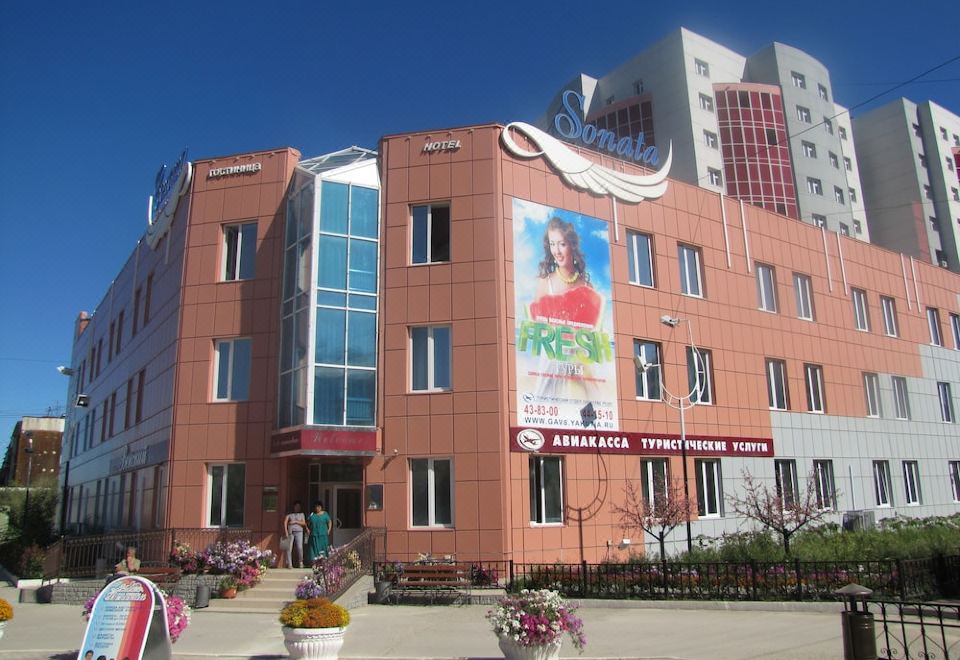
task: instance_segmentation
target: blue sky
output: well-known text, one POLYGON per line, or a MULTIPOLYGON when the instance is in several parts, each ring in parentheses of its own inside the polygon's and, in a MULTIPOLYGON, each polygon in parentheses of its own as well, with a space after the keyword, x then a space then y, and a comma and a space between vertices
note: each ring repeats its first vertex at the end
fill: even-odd
MULTIPOLYGON (((64 405, 67 381, 54 368, 69 363, 74 319, 80 310, 93 311, 145 228, 147 199, 159 164, 172 161, 187 146, 192 159, 288 145, 309 157, 354 144, 373 148, 382 134, 485 122, 536 119, 559 86, 581 71, 598 76, 682 25, 746 55, 775 40, 812 53, 830 69, 836 101, 850 107, 959 54, 960 2, 869 2, 848 2, 775 4, 770 2, 595 3, 549 2, 272 2, 33 2, 8 0, 0 4, 0 299, 7 314, 0 328, 0 445, 20 416, 64 405)), ((930 99, 960 115, 960 61, 875 102, 873 106, 903 95, 918 101, 930 99)))

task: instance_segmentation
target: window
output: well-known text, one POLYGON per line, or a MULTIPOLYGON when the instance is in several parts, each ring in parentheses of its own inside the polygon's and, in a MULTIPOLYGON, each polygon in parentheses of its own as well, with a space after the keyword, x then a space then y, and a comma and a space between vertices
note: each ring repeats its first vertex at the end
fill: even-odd
POLYGON ((835 186, 834 189, 835 197, 835 201, 840 204, 845 204, 845 196, 843 190, 839 187, 835 186))
POLYGON ((777 145, 778 143, 777 133, 775 129, 767 128, 766 133, 767 145, 777 145))
POLYGON ((452 460, 448 458, 414 458, 409 461, 410 470, 412 527, 453 527, 453 487, 452 460))
POLYGON ((251 361, 251 339, 247 338, 240 339, 220 340, 215 342, 216 353, 214 371, 215 375, 214 400, 219 401, 237 401, 248 400, 249 392, 251 361))
POLYGON ((827 101, 829 101, 829 97, 827 89, 824 85, 818 83, 818 94, 820 99, 827 101))
POLYGON ((949 157, 948 156, 945 160, 947 168, 950 171, 954 171, 955 168, 953 159, 949 157))
POLYGON ((793 275, 797 313, 797 317, 806 320, 814 320, 814 311, 812 295, 812 285, 811 278, 807 275, 798 273, 794 273, 793 275))
POLYGON ((210 465, 208 469, 208 500, 207 504, 208 512, 207 525, 211 527, 242 527, 244 522, 245 468, 244 463, 231 463, 233 464, 210 465))
POLYGON ((130 378, 127 382, 126 387, 126 394, 124 410, 124 423, 123 428, 126 429, 131 427, 131 419, 132 407, 134 402, 133 393, 134 379, 130 378))
POLYGON ((638 95, 644 92, 644 83, 642 79, 639 79, 634 82, 633 87, 634 89, 634 93, 638 95))
POLYGON ((714 112, 714 102, 712 97, 701 93, 699 95, 699 104, 702 109, 710 112, 714 112))
POLYGON ((828 152, 828 156, 831 166, 835 168, 835 169, 839 169, 839 159, 836 154, 832 152, 828 152))
POLYGON ((954 502, 960 502, 960 461, 949 461, 948 464, 949 474, 950 472, 951 489, 954 502))
POLYGON ((849 189, 848 187, 848 192, 851 203, 856 203, 857 201, 857 196, 856 192, 854 188, 850 187, 849 189))
POLYGON ((953 338, 953 345, 955 350, 960 350, 960 315, 951 313, 949 316, 951 329, 953 338))
POLYGON ((681 292, 686 295, 703 297, 702 284, 701 255, 699 249, 694 247, 681 244, 678 244, 678 251, 680 271, 681 288, 681 292))
POLYGON ((223 226, 223 248, 222 277, 223 281, 231 281, 252 279, 255 275, 255 264, 257 237, 257 223, 252 223, 227 225, 223 226))
POLYGON ((695 59, 695 66, 697 74, 709 78, 709 64, 699 59, 695 59))
POLYGON ((847 139, 847 132, 846 128, 842 126, 838 126, 838 132, 840 139, 845 140, 847 139))
POLYGON ((939 311, 934 308, 927 308, 926 312, 930 337, 930 344, 937 346, 942 346, 943 344, 940 326, 939 311))
POLYGON ((884 334, 893 337, 898 337, 898 326, 895 300, 891 297, 885 296, 881 296, 881 306, 883 318, 884 330, 884 334))
POLYGON ((929 199, 933 199, 932 191, 931 187, 928 185, 923 185, 923 190, 925 198, 929 199))
POLYGON ((913 131, 915 136, 920 137, 922 136, 921 128, 920 128, 919 124, 915 123, 912 124, 913 131))
MULTIPOLYGON (((952 200, 956 201, 960 201, 960 191, 956 188, 951 187, 952 200)), ((926 187, 928 191, 929 193, 929 186, 926 187)), ((928 197, 932 198, 932 196, 928 194, 928 197)))
POLYGON ((530 502, 530 519, 532 523, 541 524, 563 524, 563 465, 561 457, 547 456, 530 456, 529 460, 530 502))
POLYGON ((826 216, 819 214, 812 214, 812 218, 813 222, 817 227, 825 228, 827 223, 826 216))
POLYGON ((776 489, 777 495, 781 500, 782 506, 784 510, 792 506, 798 501, 799 497, 797 481, 796 464, 795 460, 775 460, 775 467, 776 489))
POLYGON ((707 146, 714 149, 718 149, 718 141, 716 133, 706 130, 703 131, 704 137, 704 141, 707 146))
POLYGON ((882 417, 882 407, 880 395, 879 376, 875 373, 864 373, 864 382, 867 417, 882 417))
POLYGON ((903 469, 905 492, 905 503, 908 505, 919 505, 921 501, 920 479, 918 465, 918 461, 903 461, 902 465, 903 469))
POLYGON ((811 158, 815 158, 817 157, 815 144, 806 141, 802 141, 802 148, 804 156, 811 158))
POLYGON ((906 420, 910 418, 910 410, 906 377, 893 376, 892 381, 895 409, 895 416, 897 419, 906 420))
POLYGON ((151 272, 147 277, 145 288, 142 325, 146 326, 150 319, 151 313, 152 293, 154 274, 151 272))
POLYGON ((114 352, 116 328, 115 321, 111 321, 109 326, 108 353, 108 364, 112 361, 114 352))
POLYGON ((652 506, 654 510, 665 504, 668 498, 668 477, 667 460, 662 459, 641 460, 641 481, 643 498, 648 507, 652 506))
POLYGON ((852 290, 852 298, 854 309, 854 314, 855 326, 857 330, 866 331, 870 330, 869 314, 867 302, 867 295, 865 290, 854 288, 852 290))
POLYGON ((139 324, 141 296, 141 289, 137 288, 134 293, 132 328, 132 334, 134 337, 137 333, 139 328, 139 324))
POLYGON ((805 75, 791 70, 791 78, 793 86, 802 89, 806 89, 806 82, 805 75))
POLYGON ((764 264, 756 263, 756 284, 759 309, 770 312, 777 312, 776 278, 774 267, 764 264))
POLYGON ((447 326, 424 326, 410 328, 411 346, 411 357, 412 391, 450 390, 451 385, 451 328, 447 326))
POLYGON ((919 163, 922 168, 927 168, 927 160, 925 155, 923 154, 919 154, 918 157, 919 159, 919 163))
POLYGON ((940 132, 943 140, 948 140, 948 131, 943 127, 939 127, 940 132))
POLYGON ((722 186, 722 175, 719 169, 712 168, 708 168, 708 175, 710 184, 716 186, 722 186))
POLYGON ((832 510, 837 508, 835 482, 833 466, 832 460, 813 460, 813 469, 816 491, 816 498, 818 510, 832 510))
POLYGON ((848 225, 843 222, 839 222, 839 233, 845 236, 850 236, 850 229, 848 225))
POLYGON ((423 206, 414 206, 412 210, 412 263, 417 264, 443 262, 450 261, 450 207, 445 205, 425 205, 423 206))
POLYGON ((646 400, 661 400, 660 373, 660 345, 654 342, 634 340, 634 355, 643 359, 650 368, 636 370, 636 398, 646 400))
POLYGON ((855 219, 853 221, 854 231, 857 235, 862 233, 862 225, 860 220, 855 219))
POLYGON ((140 423, 143 418, 144 389, 145 385, 145 369, 141 369, 137 375, 137 381, 135 397, 134 423, 140 423))
POLYGON ((824 386, 822 365, 804 364, 806 391, 808 412, 821 413, 825 413, 824 386))
POLYGON ((768 390, 768 400, 770 408, 776 410, 787 410, 789 407, 789 401, 785 362, 777 359, 766 359, 766 370, 768 390))
POLYGON ((611 105, 613 104, 615 100, 615 96, 611 96, 607 98, 605 102, 606 105, 611 105))
POLYGON ((118 355, 121 351, 123 339, 123 334, 125 311, 121 310, 119 313, 117 320, 117 328, 115 352, 118 355))
POLYGON ((691 394, 690 400, 695 403, 704 404, 713 404, 712 355, 711 351, 698 347, 695 352, 689 345, 686 349, 688 387, 691 394))
POLYGON ((797 116, 798 120, 808 124, 812 123, 810 110, 807 108, 800 105, 796 106, 797 116))
POLYGON ((955 423, 956 420, 954 412, 951 387, 950 383, 944 382, 937 382, 940 412, 942 421, 948 423, 955 423))
POLYGON ((852 162, 850 158, 845 156, 844 158, 843 156, 843 161, 845 170, 850 171, 852 171, 852 162))
POLYGON ((697 459, 695 464, 698 510, 698 514, 701 518, 706 517, 718 517, 722 515, 722 488, 720 464, 720 460, 697 459))
POLYGON ((823 120, 824 129, 828 134, 833 135, 834 133, 833 124, 830 118, 824 117, 823 120))
POLYGON ((823 193, 821 180, 816 178, 807 177, 807 188, 809 193, 817 195, 822 196, 823 193))
POLYGON ((873 461, 873 471, 875 494, 875 502, 877 507, 888 507, 892 506, 891 487, 889 466, 887 461, 873 461))
POLYGON ((653 288, 654 284, 652 255, 653 257, 652 236, 627 230, 627 242, 629 277, 630 283, 653 288))

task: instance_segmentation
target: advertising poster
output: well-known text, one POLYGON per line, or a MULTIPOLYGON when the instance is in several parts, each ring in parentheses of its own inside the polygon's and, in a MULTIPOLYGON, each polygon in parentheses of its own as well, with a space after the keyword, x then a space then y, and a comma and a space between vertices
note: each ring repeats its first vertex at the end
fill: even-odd
POLYGON ((515 198, 512 203, 514 238, 514 276, 516 311, 517 425, 547 428, 591 428, 597 430, 617 430, 618 414, 608 224, 600 219, 515 198))
POLYGON ((154 610, 155 600, 152 583, 142 578, 130 576, 117 579, 107 584, 97 597, 90 615, 79 656, 80 660, 95 659, 102 657, 119 660, 128 659, 132 660, 142 658, 154 610))

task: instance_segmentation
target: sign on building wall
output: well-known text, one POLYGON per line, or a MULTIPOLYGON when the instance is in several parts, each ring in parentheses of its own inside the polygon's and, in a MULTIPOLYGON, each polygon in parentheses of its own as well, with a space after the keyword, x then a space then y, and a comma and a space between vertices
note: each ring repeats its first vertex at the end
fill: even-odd
POLYGON ((518 425, 552 428, 582 428, 585 423, 598 430, 618 429, 618 412, 608 227, 606 222, 595 218, 514 198, 513 203, 516 366, 518 425))
MULTIPOLYGON (((510 431, 510 446, 512 451, 560 454, 583 453, 621 454, 659 456, 679 456, 683 454, 682 440, 678 434, 653 434, 618 432, 598 432, 592 428, 567 431, 546 428, 512 427, 510 431)), ((686 455, 697 457, 774 457, 774 444, 772 438, 749 438, 688 435, 686 439, 686 455)))

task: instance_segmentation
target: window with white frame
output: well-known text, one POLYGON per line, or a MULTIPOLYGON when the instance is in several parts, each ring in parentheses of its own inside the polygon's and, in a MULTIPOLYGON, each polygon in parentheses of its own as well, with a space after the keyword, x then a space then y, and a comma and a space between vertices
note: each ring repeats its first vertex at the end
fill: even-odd
POLYGON ((768 398, 769 408, 775 410, 787 410, 789 407, 789 400, 786 369, 786 364, 783 360, 775 359, 766 359, 766 373, 768 389, 768 398))
POLYGON ((943 140, 948 140, 948 131, 943 127, 939 127, 940 132, 943 140))
POLYGON ((921 493, 919 469, 917 461, 903 461, 902 465, 903 471, 905 491, 905 503, 908 505, 919 505, 921 502, 921 493))
POLYGON ((820 179, 815 178, 811 177, 806 177, 808 193, 820 196, 824 195, 823 194, 822 183, 820 179))
POLYGON ((817 158, 816 145, 813 143, 805 141, 802 141, 802 150, 805 157, 812 158, 817 158))
POLYGON ((892 383, 895 407, 895 418, 905 420, 910 418, 910 410, 906 377, 892 376, 892 383))
POLYGON ((835 197, 835 201, 840 204, 845 204, 845 195, 843 191, 840 187, 835 186, 834 189, 835 197))
POLYGON ((452 458, 410 458, 409 462, 411 493, 411 511, 412 515, 411 526, 416 527, 452 527, 454 506, 453 501, 453 483, 454 485, 452 458))
POLYGON ((660 357, 660 345, 655 342, 634 339, 634 355, 650 366, 646 369, 636 369, 636 398, 646 400, 661 400, 661 391, 660 380, 661 376, 660 357))
POLYGON ((852 171, 852 162, 850 158, 848 157, 843 157, 843 161, 845 170, 848 171, 852 171))
POLYGON ((721 465, 719 459, 697 459, 695 465, 698 509, 699 518, 722 516, 722 503, 723 497, 721 475, 721 465))
POLYGON ((879 375, 875 373, 864 373, 864 382, 867 417, 882 417, 882 407, 880 393, 879 375))
POLYGON ((419 326, 410 328, 411 356, 411 390, 418 391, 450 390, 451 386, 451 326, 419 326))
POLYGON ((927 308, 926 312, 930 337, 930 344, 937 346, 942 346, 943 342, 940 327, 939 311, 934 308, 927 308))
POLYGON ((837 507, 835 482, 833 464, 832 460, 826 459, 813 461, 813 473, 816 490, 816 494, 817 508, 821 510, 835 510, 837 507))
POLYGON ((898 337, 898 324, 895 299, 888 296, 881 296, 881 305, 884 328, 884 334, 893 337, 898 337))
POLYGON ((808 412, 821 413, 825 412, 823 371, 822 366, 813 364, 805 364, 804 367, 807 402, 807 408, 808 412))
POLYGON ((252 342, 250 338, 237 338, 233 339, 216 340, 215 345, 215 354, 213 400, 218 401, 240 401, 247 400, 249 396, 249 391, 251 367, 252 342))
POLYGON ((706 62, 699 59, 695 59, 695 68, 698 75, 709 78, 709 64, 706 62))
POLYGON ((775 464, 776 492, 781 501, 784 510, 794 505, 798 501, 799 497, 797 480, 796 461, 792 459, 776 459, 775 464))
POLYGON ((668 461, 664 459, 649 459, 641 461, 641 484, 643 498, 648 507, 656 510, 666 503, 669 497, 668 488, 669 479, 668 470, 668 461))
POLYGON ((953 172, 955 168, 953 159, 950 157, 946 157, 945 160, 946 165, 948 170, 953 172))
POLYGON ((247 280, 254 278, 257 237, 257 222, 251 223, 223 225, 222 276, 223 281, 247 280))
POLYGON ((244 523, 245 475, 245 463, 230 463, 228 464, 213 464, 208 466, 207 509, 207 527, 243 527, 244 523))
POLYGON ((922 137, 922 134, 920 125, 916 123, 913 123, 912 126, 914 135, 917 137, 922 137))
POLYGON ((848 225, 843 222, 839 222, 839 233, 844 236, 850 236, 850 229, 848 225))
POLYGON ((805 75, 791 70, 791 78, 793 86, 802 89, 806 89, 806 82, 805 75))
POLYGON ((829 97, 827 89, 824 85, 818 83, 818 95, 820 99, 827 101, 829 100, 829 97))
POLYGON ((888 461, 873 461, 873 475, 875 495, 875 503, 877 507, 889 507, 893 504, 892 500, 891 481, 888 461))
POLYGON ((564 508, 563 487, 563 462, 561 457, 555 456, 529 456, 530 511, 530 522, 538 524, 560 524, 564 523, 563 512, 564 508))
POLYGON ((823 122, 824 128, 827 133, 831 135, 834 133, 832 120, 828 117, 824 117, 823 122))
POLYGON ((705 145, 711 148, 716 149, 718 148, 718 141, 717 134, 707 130, 703 131, 705 145))
POLYGON ((701 257, 701 253, 698 248, 682 244, 678 244, 678 252, 680 272, 681 288, 681 292, 685 295, 699 297, 703 297, 701 257))
MULTIPOLYGON (((852 204, 857 202, 857 196, 856 192, 854 188, 850 187, 848 189, 849 198, 852 204)), ((855 223, 857 222, 859 221, 855 221, 855 223)))
POLYGON ((797 313, 797 317, 801 319, 814 321, 814 309, 812 291, 812 283, 811 279, 808 275, 799 273, 793 273, 795 298, 797 313))
POLYGON ((810 109, 805 107, 797 105, 796 107, 797 117, 799 121, 810 124, 812 122, 810 109))
POLYGON ((960 461, 948 461, 948 468, 950 477, 952 497, 954 502, 960 502, 960 461))
POLYGON ((840 139, 845 140, 847 139, 847 132, 846 128, 842 126, 838 126, 838 132, 840 139))
POLYGON ((412 226, 411 263, 418 264, 445 262, 450 261, 450 205, 431 204, 412 207, 412 226))
POLYGON ((853 288, 851 292, 854 311, 855 329, 862 331, 870 331, 869 314, 866 291, 858 288, 853 288))
MULTIPOLYGON (((960 191, 956 188, 951 187, 951 191, 952 199, 955 201, 960 201, 960 191)), ((928 197, 932 198, 932 196, 928 194, 928 197)))
POLYGON ((923 185, 923 189, 925 198, 930 199, 934 198, 933 197, 932 190, 930 186, 928 185, 923 185))
POLYGON ((948 423, 955 423, 956 419, 955 417, 952 396, 951 384, 947 382, 937 382, 939 402, 939 407, 942 421, 948 423))
POLYGON ((651 235, 627 230, 627 243, 629 278, 630 283, 648 287, 654 287, 653 250, 651 235))
POLYGON ((688 385, 691 395, 690 400, 695 403, 704 404, 714 404, 712 369, 712 351, 698 347, 694 350, 690 345, 686 349, 688 385))
POLYGON ((756 284, 759 310, 774 312, 778 311, 777 303, 775 271, 773 267, 768 265, 756 262, 756 284))
POLYGON ((706 95, 700 92, 699 97, 699 104, 702 109, 710 112, 714 112, 714 101, 712 96, 706 95))
POLYGON ((951 313, 949 316, 950 320, 950 324, 953 340, 953 348, 956 350, 960 350, 960 315, 951 313))
POLYGON ((827 221, 826 216, 819 214, 813 214, 811 215, 813 223, 816 227, 825 228, 827 225, 827 221))
POLYGON ((836 154, 832 152, 828 152, 828 156, 831 166, 835 168, 835 169, 839 169, 839 160, 836 154))
POLYGON ((713 168, 707 168, 709 181, 711 185, 718 186, 722 186, 722 174, 720 170, 713 168))

